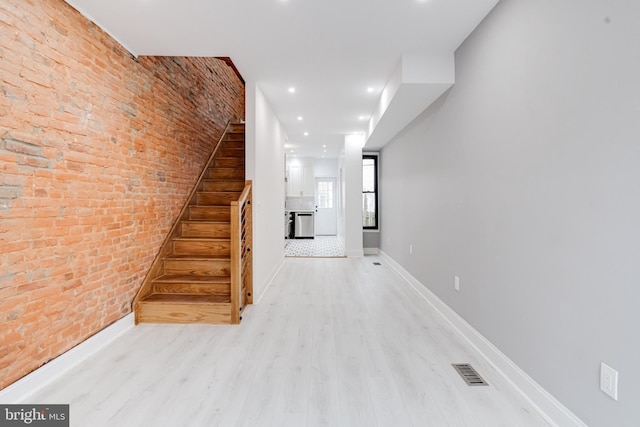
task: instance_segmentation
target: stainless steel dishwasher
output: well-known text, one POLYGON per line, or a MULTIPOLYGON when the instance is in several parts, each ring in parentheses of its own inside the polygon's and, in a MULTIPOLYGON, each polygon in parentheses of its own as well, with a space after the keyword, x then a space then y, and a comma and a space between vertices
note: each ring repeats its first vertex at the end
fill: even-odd
POLYGON ((314 238, 314 213, 310 212, 295 212, 295 238, 314 238))

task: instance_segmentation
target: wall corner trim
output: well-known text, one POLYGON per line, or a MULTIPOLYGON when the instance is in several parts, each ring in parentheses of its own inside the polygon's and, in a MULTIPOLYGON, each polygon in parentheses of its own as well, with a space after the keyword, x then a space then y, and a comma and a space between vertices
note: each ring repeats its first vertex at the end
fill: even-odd
POLYGON ((134 327, 134 312, 129 314, 108 326, 71 349, 0 391, 0 403, 5 404, 23 403, 31 396, 108 345, 124 333, 134 327))
POLYGON ((380 249, 379 256, 394 270, 421 296, 485 359, 517 389, 521 394, 539 413, 545 420, 555 427, 573 426, 578 427, 587 427, 587 425, 527 374, 481 334, 434 294, 423 284, 413 276, 391 257, 380 249))

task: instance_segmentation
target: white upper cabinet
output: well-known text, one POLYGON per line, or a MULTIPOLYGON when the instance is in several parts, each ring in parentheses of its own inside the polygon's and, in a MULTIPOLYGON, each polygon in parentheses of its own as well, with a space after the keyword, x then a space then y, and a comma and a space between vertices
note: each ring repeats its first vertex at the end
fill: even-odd
POLYGON ((287 196, 300 196, 302 191, 302 166, 299 164, 292 164, 288 166, 287 196))
POLYGON ((287 162, 287 196, 292 197, 314 197, 315 191, 315 179, 312 159, 293 159, 287 162))

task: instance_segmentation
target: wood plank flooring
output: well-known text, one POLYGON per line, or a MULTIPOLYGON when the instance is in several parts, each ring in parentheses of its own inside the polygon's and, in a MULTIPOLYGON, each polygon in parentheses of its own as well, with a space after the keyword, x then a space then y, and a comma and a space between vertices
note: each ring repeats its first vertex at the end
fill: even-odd
POLYGON ((477 355, 423 299, 376 256, 360 258, 332 258, 320 259, 288 258, 260 303, 247 308, 241 325, 139 325, 89 360, 33 396, 31 403, 70 403, 71 426, 277 426, 281 427, 318 426, 421 426, 446 427, 545 426, 549 425, 492 368, 477 355), (467 387, 450 363, 471 363, 489 383, 489 387, 467 387))

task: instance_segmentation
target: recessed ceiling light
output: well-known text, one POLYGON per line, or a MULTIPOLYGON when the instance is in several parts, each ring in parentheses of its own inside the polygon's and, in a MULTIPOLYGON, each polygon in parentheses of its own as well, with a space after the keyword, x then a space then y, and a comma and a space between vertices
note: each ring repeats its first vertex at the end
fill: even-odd
POLYGON ((309 132, 304 132, 304 136, 308 136, 309 134, 309 132))
POLYGON ((302 121, 303 119, 303 117, 302 116, 298 116, 297 119, 298 121, 302 121))
POLYGON ((326 144, 325 145, 324 143, 323 148, 326 148, 326 144))
POLYGON ((369 117, 363 115, 359 116, 359 120, 361 120, 362 121, 367 120, 367 118, 369 117))
POLYGON ((373 93, 374 89, 373 87, 368 87, 367 90, 368 93, 373 93))
POLYGON ((295 150, 290 150, 291 153, 295 152, 293 151, 295 150))
POLYGON ((296 89, 293 87, 289 87, 288 92, 291 93, 295 93, 296 89))

